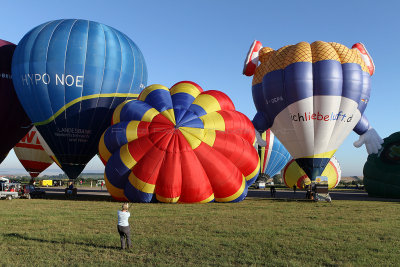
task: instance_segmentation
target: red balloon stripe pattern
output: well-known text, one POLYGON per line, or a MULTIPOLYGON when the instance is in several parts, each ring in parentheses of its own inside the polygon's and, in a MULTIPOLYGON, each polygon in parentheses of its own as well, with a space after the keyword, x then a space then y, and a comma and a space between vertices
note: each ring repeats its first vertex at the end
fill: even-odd
POLYGON ((246 197, 248 188, 257 178, 260 166, 258 154, 253 146, 255 139, 255 131, 250 120, 244 115, 236 110, 228 96, 221 92, 214 90, 204 91, 196 83, 186 81, 175 84, 171 89, 161 85, 152 85, 144 89, 137 100, 126 101, 117 107, 113 115, 112 124, 102 135, 99 145, 99 155, 105 166, 105 177, 107 189, 114 198, 121 201, 143 202, 188 203, 227 202, 239 202, 246 197))

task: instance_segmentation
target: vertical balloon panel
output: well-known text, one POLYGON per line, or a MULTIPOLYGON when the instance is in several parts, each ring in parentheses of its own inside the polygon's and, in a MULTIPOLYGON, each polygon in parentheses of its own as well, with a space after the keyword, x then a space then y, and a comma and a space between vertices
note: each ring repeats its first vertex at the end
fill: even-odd
POLYGON ((113 111, 119 104, 128 99, 135 99, 147 83, 147 70, 143 56, 136 44, 122 33, 106 25, 86 20, 74 20, 68 19, 48 22, 35 28, 25 35, 20 42, 13 58, 12 71, 18 96, 32 121, 36 126, 64 171, 71 178, 76 178, 88 162, 97 152, 97 147, 101 134, 110 124, 113 111))
POLYGON ((0 149, 0 163, 5 159, 8 153, 23 136, 28 132, 31 127, 31 123, 29 118, 22 107, 15 92, 15 90, 12 82, 11 65, 13 55, 16 45, 0 39, 0 122, 3 128, 0 132, 0 140, 1 144, 0 149))
POLYGON ((266 142, 266 147, 260 147, 260 154, 261 172, 266 174, 270 177, 272 177, 281 171, 281 170, 286 164, 290 160, 291 156, 290 154, 282 144, 275 136, 271 131, 272 130, 268 130, 262 133, 262 137, 266 142))

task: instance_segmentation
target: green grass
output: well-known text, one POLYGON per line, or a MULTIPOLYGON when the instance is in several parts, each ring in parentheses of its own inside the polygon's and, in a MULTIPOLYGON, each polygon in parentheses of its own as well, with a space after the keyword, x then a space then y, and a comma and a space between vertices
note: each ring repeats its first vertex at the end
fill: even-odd
POLYGON ((131 230, 134 247, 131 251, 120 251, 119 246, 119 238, 116 228, 116 212, 120 207, 120 203, 108 201, 92 201, 40 199, 27 200, 16 199, 9 201, 0 201, 0 266, 58 266, 63 265, 88 266, 133 266, 164 265, 181 266, 193 265, 200 266, 241 266, 245 265, 292 266, 394 266, 400 264, 400 206, 398 202, 348 201, 334 201, 330 203, 319 203, 300 201, 277 201, 266 199, 247 199, 240 203, 226 204, 185 205, 151 204, 132 204, 130 209, 131 213, 131 230))

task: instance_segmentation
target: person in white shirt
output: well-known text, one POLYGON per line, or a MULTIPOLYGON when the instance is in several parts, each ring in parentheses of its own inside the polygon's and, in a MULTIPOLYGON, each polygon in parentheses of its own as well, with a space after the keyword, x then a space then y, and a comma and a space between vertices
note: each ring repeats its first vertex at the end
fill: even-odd
POLYGON ((121 249, 125 249, 126 245, 127 242, 127 247, 128 249, 132 247, 131 243, 129 222, 128 220, 130 216, 130 212, 128 210, 129 206, 128 203, 124 203, 121 210, 118 210, 118 224, 117 226, 120 237, 121 245, 121 249))

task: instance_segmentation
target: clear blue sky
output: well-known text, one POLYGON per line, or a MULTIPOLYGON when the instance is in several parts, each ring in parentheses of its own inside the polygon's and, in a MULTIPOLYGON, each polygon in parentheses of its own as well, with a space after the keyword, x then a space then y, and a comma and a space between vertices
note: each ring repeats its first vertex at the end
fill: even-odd
MULTIPOLYGON (((400 47, 400 1, 353 1, 347 0, 325 1, 266 1, 205 0, 199 1, 182 0, 134 1, 92 1, 86 0, 50 1, 23 1, 3 0, 1 7, 2 13, 0 17, 1 33, 0 38, 16 43, 32 28, 46 21, 65 18, 76 18, 92 20, 112 26, 129 36, 141 49, 147 62, 149 77, 149 84, 159 83, 169 87, 178 81, 189 80, 196 82, 206 90, 212 89, 221 90, 231 97, 237 109, 252 119, 256 111, 253 104, 251 92, 251 78, 241 75, 244 59, 251 43, 255 39, 260 40, 264 46, 268 46, 275 49, 302 41, 312 42, 317 40, 338 42, 348 46, 363 41, 374 60, 376 67, 376 72, 372 79, 372 92, 366 114, 374 128, 384 137, 400 130, 400 47)), ((356 134, 351 133, 336 154, 342 168, 342 175, 362 175, 362 170, 368 154, 364 147, 357 149, 351 144, 359 138, 356 134)), ((0 167, 0 174, 9 168, 19 168, 23 174, 23 169, 12 151, 0 167)), ((96 156, 88 165, 84 171, 103 170, 103 166, 96 156)), ((60 170, 54 164, 49 170, 60 170)))

